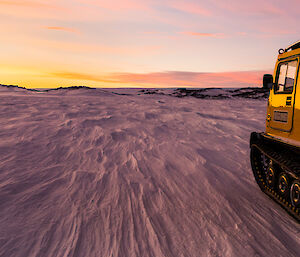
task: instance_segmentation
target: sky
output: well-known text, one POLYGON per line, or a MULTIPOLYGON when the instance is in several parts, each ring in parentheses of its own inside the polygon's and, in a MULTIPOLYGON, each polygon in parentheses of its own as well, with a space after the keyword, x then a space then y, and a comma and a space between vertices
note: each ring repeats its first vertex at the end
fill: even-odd
POLYGON ((0 0, 0 31, 1 35, 0 48, 0 84, 10 84, 34 88, 53 88, 63 86, 119 87, 238 87, 261 86, 263 74, 273 72, 279 48, 283 48, 300 39, 300 0, 254 0, 250 1, 240 0, 151 0, 4 0, 0 0))

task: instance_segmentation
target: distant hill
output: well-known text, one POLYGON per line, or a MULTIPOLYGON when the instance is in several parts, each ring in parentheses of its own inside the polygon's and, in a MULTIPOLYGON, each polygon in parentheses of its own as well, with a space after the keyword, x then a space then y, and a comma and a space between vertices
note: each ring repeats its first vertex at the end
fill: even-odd
MULTIPOLYGON (((139 89, 134 88, 132 89, 127 89, 127 93, 120 92, 124 89, 106 89, 105 90, 106 92, 111 90, 113 94, 124 95, 136 95, 151 95, 156 94, 163 95, 167 95, 180 98, 185 97, 192 97, 204 99, 227 99, 238 98, 261 99, 267 99, 269 95, 269 91, 268 89, 253 87, 246 88, 197 88, 199 89, 191 88, 179 88, 169 89, 155 88, 147 89, 149 88, 139 89)), ((63 94, 69 91, 80 90, 84 90, 85 93, 87 89, 88 90, 92 90, 99 91, 104 89, 100 88, 93 88, 85 86, 62 87, 50 89, 27 89, 27 88, 14 85, 4 85, 0 84, 0 91, 15 91, 22 92, 26 91, 44 93, 50 92, 54 92, 58 93, 61 91, 63 94)), ((78 92, 80 95, 80 91, 78 92)))

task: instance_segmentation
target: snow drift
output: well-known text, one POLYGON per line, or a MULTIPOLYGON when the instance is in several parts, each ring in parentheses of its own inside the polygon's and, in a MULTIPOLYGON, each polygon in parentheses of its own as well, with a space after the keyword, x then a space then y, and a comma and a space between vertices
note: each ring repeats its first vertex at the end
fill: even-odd
POLYGON ((255 182, 249 163, 249 132, 264 130, 266 100, 228 97, 222 100, 174 97, 178 95, 178 90, 145 91, 137 90, 97 89, 57 90, 38 92, 0 86, 0 256, 131 256, 298 256, 300 248, 299 225, 277 205, 261 192, 255 182))

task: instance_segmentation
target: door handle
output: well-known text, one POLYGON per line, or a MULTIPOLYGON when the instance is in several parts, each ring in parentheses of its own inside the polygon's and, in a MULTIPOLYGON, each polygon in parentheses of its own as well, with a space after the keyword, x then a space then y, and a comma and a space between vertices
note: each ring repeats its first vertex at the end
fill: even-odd
POLYGON ((286 100, 286 106, 291 106, 292 101, 292 97, 287 97, 286 100))

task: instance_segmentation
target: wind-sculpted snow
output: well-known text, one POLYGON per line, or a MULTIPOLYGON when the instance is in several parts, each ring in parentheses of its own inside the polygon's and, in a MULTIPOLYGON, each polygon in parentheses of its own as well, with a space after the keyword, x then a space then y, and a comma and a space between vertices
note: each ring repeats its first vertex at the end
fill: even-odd
POLYGON ((0 92, 0 256, 61 256, 142 257, 179 256, 298 256, 300 248, 299 225, 282 209, 261 192, 255 182, 249 163, 249 136, 251 131, 262 131, 264 127, 266 100, 241 99, 209 100, 190 97, 181 98, 155 94, 140 94, 140 90, 86 89, 23 93, 9 88, 0 92))

